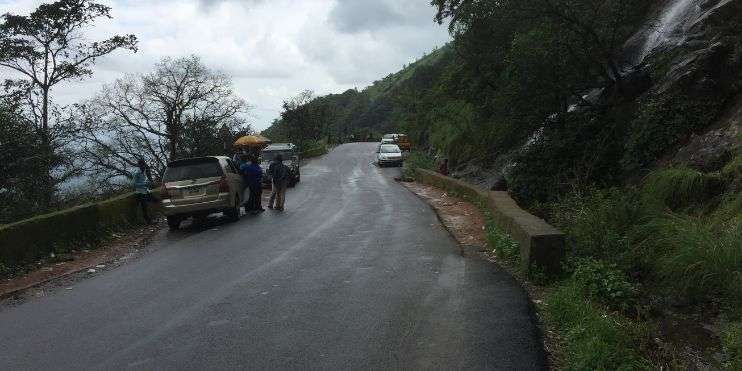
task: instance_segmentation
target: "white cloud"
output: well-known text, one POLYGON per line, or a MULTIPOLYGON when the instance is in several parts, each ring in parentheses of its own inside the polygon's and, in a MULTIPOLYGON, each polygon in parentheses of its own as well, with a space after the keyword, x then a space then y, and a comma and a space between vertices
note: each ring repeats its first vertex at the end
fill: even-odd
MULTIPOLYGON (((432 21, 434 11, 427 0, 253 0, 166 0, 156 1, 134 0, 100 0, 112 8, 113 20, 101 20, 87 32, 89 40, 98 40, 117 34, 134 33, 140 40, 138 53, 117 52, 98 61, 93 79, 67 83, 55 92, 60 103, 69 103, 89 97, 96 92, 103 83, 112 81, 126 73, 148 72, 161 57, 196 54, 210 67, 224 71, 233 77, 236 89, 254 108, 252 115, 254 126, 263 130, 279 113, 282 100, 308 88, 319 94, 338 92, 354 87, 361 88, 409 63, 434 47, 442 45, 450 39, 445 29, 432 21)), ((27 13, 41 2, 32 0, 0 0, 0 12, 27 13)))

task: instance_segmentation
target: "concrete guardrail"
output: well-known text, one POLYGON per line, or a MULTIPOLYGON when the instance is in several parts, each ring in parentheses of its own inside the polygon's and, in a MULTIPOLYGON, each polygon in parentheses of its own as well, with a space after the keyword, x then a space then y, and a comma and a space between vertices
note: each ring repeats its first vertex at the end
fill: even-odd
MULTIPOLYGON (((60 253, 86 246, 94 246, 99 243, 113 231, 118 231, 143 222, 141 212, 134 193, 129 193, 106 200, 82 205, 59 211, 37 216, 10 224, 0 226, 0 263, 6 266, 12 266, 30 263, 44 257, 49 256, 51 252, 60 253)), ((157 214, 154 205, 151 215, 157 214)))
POLYGON ((565 253, 565 238, 564 234, 541 219, 520 208, 507 192, 488 191, 457 179, 444 176, 432 171, 418 168, 415 172, 417 181, 443 189, 469 200, 483 204, 489 209, 496 225, 507 233, 519 244, 521 267, 525 272, 535 265, 548 274, 559 272, 565 253))

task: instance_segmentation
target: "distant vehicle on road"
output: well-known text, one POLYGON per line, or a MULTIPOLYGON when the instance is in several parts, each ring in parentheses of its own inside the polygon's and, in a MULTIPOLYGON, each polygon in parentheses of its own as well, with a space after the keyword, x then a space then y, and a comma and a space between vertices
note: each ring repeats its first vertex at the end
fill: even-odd
POLYGON ((402 151, 411 151, 411 145, 408 138, 406 134, 387 134, 382 137, 382 144, 395 144, 399 146, 402 151))
POLYGON ((393 144, 381 144, 377 149, 377 164, 381 167, 389 165, 398 166, 402 166, 403 162, 403 158, 401 149, 397 145, 393 144))
MULTIPOLYGON (((300 166, 300 160, 294 144, 290 143, 276 143, 269 146, 262 150, 261 155, 261 166, 265 174, 268 169, 270 164, 278 154, 281 154, 283 158, 283 162, 289 169, 289 181, 288 186, 293 187, 301 181, 300 166)), ((267 176, 263 176, 263 184, 270 184, 270 180, 267 176)))
POLYGON ((213 213, 222 212, 231 220, 236 222, 239 218, 243 192, 243 182, 236 165, 232 160, 224 156, 210 156, 206 157, 190 158, 172 161, 168 164, 164 174, 161 195, 164 212, 171 230, 178 229, 182 221, 190 217, 199 219, 204 218, 213 213))

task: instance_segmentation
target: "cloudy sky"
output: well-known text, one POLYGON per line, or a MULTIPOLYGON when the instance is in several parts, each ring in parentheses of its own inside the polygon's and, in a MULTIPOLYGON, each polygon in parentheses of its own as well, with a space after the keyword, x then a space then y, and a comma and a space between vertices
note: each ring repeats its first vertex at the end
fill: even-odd
MULTIPOLYGON (((415 60, 435 47, 444 45, 450 38, 445 27, 433 23, 434 10, 427 0, 186 0, 99 0, 112 8, 113 20, 100 20, 86 33, 91 40, 103 39, 115 34, 135 34, 139 39, 139 53, 117 52, 98 61, 93 79, 80 82, 68 82, 55 91, 57 101, 64 104, 83 99, 95 93, 101 85, 128 73, 148 72, 157 60, 165 56, 199 55, 209 67, 227 72, 233 77, 237 92, 252 105, 251 122, 256 129, 264 129, 279 115, 281 101, 308 88, 319 94, 338 92, 355 87, 359 89, 415 60)), ((33 0, 0 0, 0 13, 26 14, 42 2, 33 0)), ((0 69, 0 78, 9 73, 0 69)))

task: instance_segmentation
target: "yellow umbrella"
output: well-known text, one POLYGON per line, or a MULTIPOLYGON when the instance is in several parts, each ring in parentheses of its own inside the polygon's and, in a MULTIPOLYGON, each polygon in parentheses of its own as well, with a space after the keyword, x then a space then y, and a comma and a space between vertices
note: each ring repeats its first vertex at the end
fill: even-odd
POLYGON ((270 144, 272 142, 269 139, 259 135, 250 135, 241 137, 234 142, 234 146, 239 147, 258 148, 262 148, 270 144))

